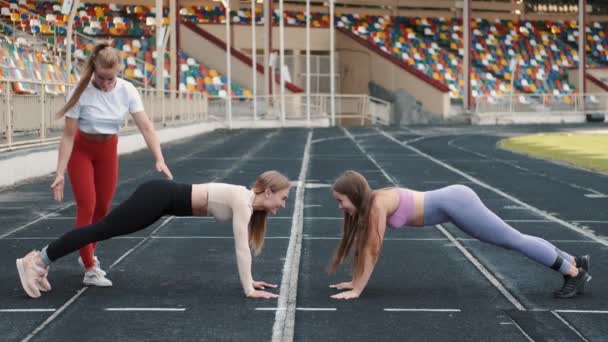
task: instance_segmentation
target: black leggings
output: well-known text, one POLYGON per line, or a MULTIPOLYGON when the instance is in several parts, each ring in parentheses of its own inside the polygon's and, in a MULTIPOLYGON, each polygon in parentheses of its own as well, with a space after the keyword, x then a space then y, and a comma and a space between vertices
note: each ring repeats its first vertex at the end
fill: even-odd
POLYGON ((126 235, 143 229, 151 225, 164 215, 185 216, 192 216, 192 205, 191 201, 192 191, 192 185, 179 183, 167 180, 153 180, 144 183, 138 187, 130 197, 113 210, 99 222, 83 227, 71 230, 49 244, 46 249, 46 254, 50 261, 54 261, 81 248, 90 243, 109 239, 116 236, 126 235))

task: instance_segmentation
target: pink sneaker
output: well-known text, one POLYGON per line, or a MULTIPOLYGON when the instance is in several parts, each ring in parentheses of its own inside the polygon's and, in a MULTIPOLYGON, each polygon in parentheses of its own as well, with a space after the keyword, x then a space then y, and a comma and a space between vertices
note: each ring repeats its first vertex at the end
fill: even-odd
POLYGON ((48 268, 46 272, 38 281, 38 289, 43 292, 47 292, 51 290, 51 286, 48 280, 48 268))
POLYGON ((22 258, 16 260, 16 264, 22 286, 25 292, 32 298, 38 298, 41 294, 37 284, 40 284, 40 279, 45 276, 48 271, 48 267, 41 261, 37 251, 32 251, 22 258))

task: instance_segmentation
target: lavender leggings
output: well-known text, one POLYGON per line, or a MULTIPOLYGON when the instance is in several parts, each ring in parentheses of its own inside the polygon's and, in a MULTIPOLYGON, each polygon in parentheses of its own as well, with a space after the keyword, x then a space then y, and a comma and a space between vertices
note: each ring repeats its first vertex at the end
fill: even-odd
POLYGON ((460 229, 476 239, 508 249, 518 251, 537 262, 560 272, 566 275, 571 266, 572 256, 558 249, 546 240, 521 233, 506 223, 484 205, 476 193, 468 187, 463 185, 452 185, 437 190, 425 192, 424 217, 424 225, 429 226, 447 222, 451 222, 460 229))

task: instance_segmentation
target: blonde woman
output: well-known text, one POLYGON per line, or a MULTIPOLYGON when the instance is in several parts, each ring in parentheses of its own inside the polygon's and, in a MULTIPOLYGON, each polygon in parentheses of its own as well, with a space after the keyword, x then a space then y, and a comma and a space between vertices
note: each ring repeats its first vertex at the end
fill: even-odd
MULTIPOLYGON (((67 169, 76 203, 76 229, 100 221, 107 213, 116 189, 118 174, 118 156, 117 152, 118 134, 125 114, 129 112, 140 131, 155 160, 155 169, 171 180, 172 175, 164 161, 159 141, 153 126, 146 114, 138 91, 130 82, 117 77, 122 65, 119 52, 111 46, 109 42, 102 42, 96 46, 88 59, 82 76, 76 87, 68 96, 68 101, 57 114, 58 118, 65 117, 64 131, 60 143, 56 176, 51 186, 56 201, 62 201, 64 193, 64 175, 67 169)), ((87 285, 102 286, 111 286, 112 283, 100 267, 99 260, 94 255, 96 244, 91 244, 81 247, 79 261, 85 272, 83 283, 87 285)))
POLYGON ((183 184, 168 180, 155 180, 146 182, 137 188, 134 193, 99 222, 66 233, 39 251, 33 251, 16 261, 17 268, 23 289, 32 298, 40 297, 40 291, 49 291, 51 287, 47 278, 50 264, 62 257, 77 250, 87 244, 133 233, 148 227, 164 215, 187 216, 214 216, 219 222, 232 221, 238 270, 245 296, 252 298, 277 298, 277 295, 263 290, 267 288, 276 288, 277 285, 253 280, 251 272, 252 261, 250 243, 255 255, 260 253, 263 245, 268 214, 275 215, 280 208, 284 208, 289 194, 290 186, 288 178, 276 171, 267 171, 258 176, 251 190, 243 186, 221 183, 183 184))
POLYGON ((354 261, 351 281, 330 286, 343 291, 331 297, 338 299, 351 299, 359 297, 369 280, 379 256, 387 224, 391 228, 431 226, 442 223, 450 222, 467 234, 481 241, 518 252, 537 262, 562 274, 564 281, 562 288, 554 292, 556 298, 570 298, 583 293, 586 283, 592 279, 589 273, 590 259, 589 255, 573 256, 557 248, 546 240, 521 233, 510 226, 487 208, 473 190, 463 185, 452 185, 432 191, 422 192, 404 188, 389 188, 372 190, 364 176, 354 171, 346 171, 333 184, 333 194, 340 208, 344 212, 343 235, 330 268, 332 272, 345 260, 351 250, 354 250, 354 261))

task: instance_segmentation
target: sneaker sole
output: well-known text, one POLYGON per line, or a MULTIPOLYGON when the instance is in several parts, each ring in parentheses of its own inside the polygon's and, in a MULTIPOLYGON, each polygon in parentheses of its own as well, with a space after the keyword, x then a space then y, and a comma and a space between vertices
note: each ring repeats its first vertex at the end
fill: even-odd
POLYGON ((588 275, 588 279, 587 277, 586 280, 583 285, 581 289, 577 291, 577 295, 579 294, 583 294, 585 285, 589 282, 591 281, 592 277, 593 276, 588 275))
POLYGON ((95 283, 91 282, 83 281, 83 284, 88 286, 105 287, 112 287, 113 285, 114 284, 110 284, 108 285, 95 283))
MULTIPOLYGON (((95 267, 99 268, 104 276, 106 275, 106 272, 100 269, 100 263, 98 259, 95 257, 94 256, 95 262, 95 267)), ((86 267, 85 267, 83 262, 82 261, 81 257, 78 258, 78 263, 82 268, 82 269, 86 271, 86 267)))
POLYGON ((23 264, 23 260, 21 259, 16 259, 16 265, 22 287, 28 296, 32 298, 39 298, 40 296, 41 295, 37 295, 31 290, 26 282, 25 272, 25 268, 23 264))
MULTIPOLYGON (((52 287, 51 289, 50 282, 47 288, 46 284, 45 286, 41 281, 38 281, 38 289, 42 292, 47 292, 51 291, 52 287)), ((48 279, 47 282, 48 284, 48 279)))
POLYGON ((583 294, 585 286, 585 285, 593 278, 589 275, 588 274, 584 281, 578 290, 567 296, 563 296, 555 295, 556 298, 563 299, 569 299, 581 294, 583 294))

